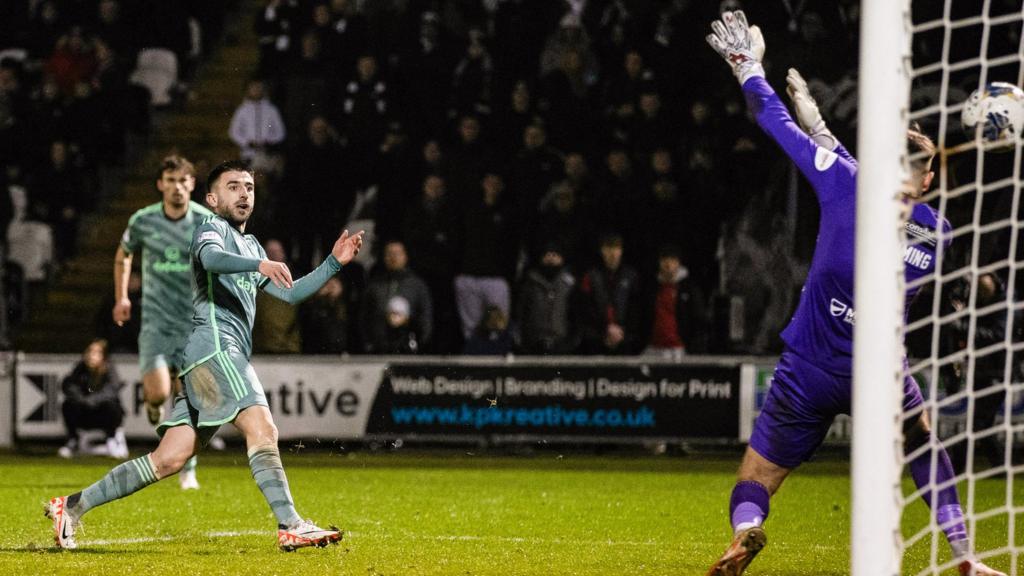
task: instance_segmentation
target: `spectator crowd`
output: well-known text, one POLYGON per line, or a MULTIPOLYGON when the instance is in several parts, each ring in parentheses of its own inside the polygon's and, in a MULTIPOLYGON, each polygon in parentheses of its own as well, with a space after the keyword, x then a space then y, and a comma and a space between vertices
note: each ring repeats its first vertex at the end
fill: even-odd
MULTIPOLYGON (((769 317, 776 324, 766 328, 751 309, 749 335, 714 336, 731 322, 715 312, 727 288, 749 287, 757 306, 772 298, 789 308, 799 287, 799 264, 788 260, 744 284, 742 264, 722 258, 720 246, 741 244, 763 250, 793 246, 775 238, 785 231, 748 222, 782 210, 787 167, 748 116, 739 89, 704 40, 707 25, 722 9, 739 8, 739 3, 666 0, 436 0, 417 2, 340 0, 265 0, 255 18, 261 66, 246 87, 228 131, 268 192, 252 229, 282 247, 286 261, 301 274, 316 265, 344 223, 372 229, 376 256, 352 267, 295 315, 283 313, 256 343, 264 352, 614 354, 650 353, 675 358, 686 352, 769 351, 789 309, 769 317)), ((856 2, 838 0, 807 6, 783 2, 751 3, 747 13, 773 36, 780 61, 802 66, 807 75, 835 80, 849 74, 855 60, 856 2), (851 48, 824 52, 826 42, 851 48)))
POLYGON ((3 280, 7 311, 15 322, 24 313, 26 292, 45 282, 74 255, 83 216, 100 209, 104 198, 119 186, 119 169, 125 165, 134 137, 144 137, 151 127, 151 103, 158 104, 158 96, 147 87, 144 54, 160 53, 176 64, 176 81, 169 89, 179 96, 196 62, 220 34, 228 0, 199 0, 167 2, 152 0, 11 0, 0 3, 0 166, 0 261, 4 262, 3 280))

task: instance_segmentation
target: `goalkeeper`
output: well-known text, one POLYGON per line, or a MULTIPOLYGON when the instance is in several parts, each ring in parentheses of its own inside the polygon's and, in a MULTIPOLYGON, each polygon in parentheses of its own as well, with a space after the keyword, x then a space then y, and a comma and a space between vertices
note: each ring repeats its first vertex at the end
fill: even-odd
MULTIPOLYGON (((774 379, 740 467, 729 505, 734 542, 710 569, 707 576, 738 576, 767 542, 763 524, 769 513, 769 500, 790 472, 811 457, 823 440, 836 414, 850 413, 852 388, 853 292, 857 162, 827 129, 800 74, 790 69, 787 86, 803 130, 799 128, 766 80, 761 61, 766 47, 758 27, 749 27, 743 12, 724 12, 720 21, 713 21, 708 43, 729 63, 760 126, 779 144, 813 186, 821 209, 818 241, 797 310, 782 336, 786 346, 775 368, 774 379)), ((906 227, 909 242, 904 256, 907 283, 935 272, 935 255, 940 237, 948 244, 949 224, 926 204, 917 202, 930 185, 934 174, 930 169, 935 150, 933 142, 916 130, 908 130, 908 150, 919 160, 911 163, 912 176, 902 192, 909 211, 906 227)), ((944 448, 938 448, 935 487, 924 494, 946 536, 962 575, 1006 576, 980 563, 973 555, 954 482, 954 472, 944 448)), ((907 422, 905 450, 910 453, 928 443, 932 432, 925 412, 907 422)), ((927 451, 908 463, 917 487, 931 485, 931 453, 927 451)), ((924 403, 917 383, 908 376, 904 383, 904 411, 914 410, 924 403)), ((919 288, 907 289, 907 303, 914 297, 919 288)))

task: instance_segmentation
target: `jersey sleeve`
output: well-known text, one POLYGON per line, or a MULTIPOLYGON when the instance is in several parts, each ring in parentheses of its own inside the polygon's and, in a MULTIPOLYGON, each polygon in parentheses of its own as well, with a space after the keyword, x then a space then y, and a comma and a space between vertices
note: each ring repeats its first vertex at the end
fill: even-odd
POLYGON ((204 248, 213 246, 223 250, 225 245, 226 230, 215 220, 208 220, 197 226, 193 234, 191 250, 191 255, 196 259, 201 260, 201 254, 204 248))
POLYGON ((129 220, 128 224, 121 237, 120 246, 126 254, 131 254, 137 251, 141 246, 142 235, 140 231, 140 218, 139 214, 134 214, 129 220))
POLYGON ((797 126, 785 105, 764 78, 752 77, 743 84, 743 90, 749 108, 764 131, 773 138, 810 182, 816 193, 820 203, 825 203, 844 193, 848 194, 856 189, 852 185, 856 172, 856 166, 848 161, 843 155, 819 146, 797 126))

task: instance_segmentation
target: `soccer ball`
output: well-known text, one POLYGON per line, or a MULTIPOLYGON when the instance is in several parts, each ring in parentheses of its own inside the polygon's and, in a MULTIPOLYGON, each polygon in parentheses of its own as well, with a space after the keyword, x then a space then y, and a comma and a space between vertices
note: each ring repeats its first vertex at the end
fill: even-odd
POLYGON ((1017 86, 1004 82, 992 82, 974 91, 965 103, 961 117, 962 126, 969 136, 973 138, 980 125, 980 134, 984 141, 998 144, 998 147, 1011 147, 1024 129, 1024 92, 1017 86))

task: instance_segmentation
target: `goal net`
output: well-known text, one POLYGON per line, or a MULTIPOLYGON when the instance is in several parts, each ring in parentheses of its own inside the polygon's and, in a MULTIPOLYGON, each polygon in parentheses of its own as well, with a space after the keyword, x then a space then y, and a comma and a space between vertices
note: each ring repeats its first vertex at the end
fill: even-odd
POLYGON ((961 126, 961 113, 971 93, 995 81, 1021 86, 1024 79, 1024 3, 1020 0, 864 0, 862 29, 857 262, 857 330, 855 339, 853 576, 888 574, 957 574, 957 564, 947 540, 957 535, 958 515, 940 511, 949 504, 950 487, 957 488, 965 530, 977 559, 1010 575, 1024 575, 1024 378, 1019 368, 1024 358, 1024 254, 1021 139, 991 143, 981 129, 969 132, 961 126), (923 199, 951 224, 949 230, 923 228, 900 220, 897 195, 878 194, 879 189, 896 190, 909 172, 910 156, 900 132, 915 123, 936 142, 938 152, 933 163, 934 183, 923 199), (921 266, 922 254, 913 248, 925 242, 934 245, 934 272, 905 283, 902 267, 921 266), (906 411, 901 406, 905 377, 915 378, 925 399, 923 405, 906 411), (924 415, 933 432, 917 443, 909 426, 924 415), (904 326, 896 338, 897 357, 880 347, 892 344, 892 327, 904 326), (906 311, 902 294, 914 288, 921 290, 906 311), (900 145, 900 165, 884 156, 900 145), (872 188, 882 200, 865 201, 872 188), (898 116, 899 131, 887 124, 898 116), (952 465, 953 477, 942 471, 952 465))

